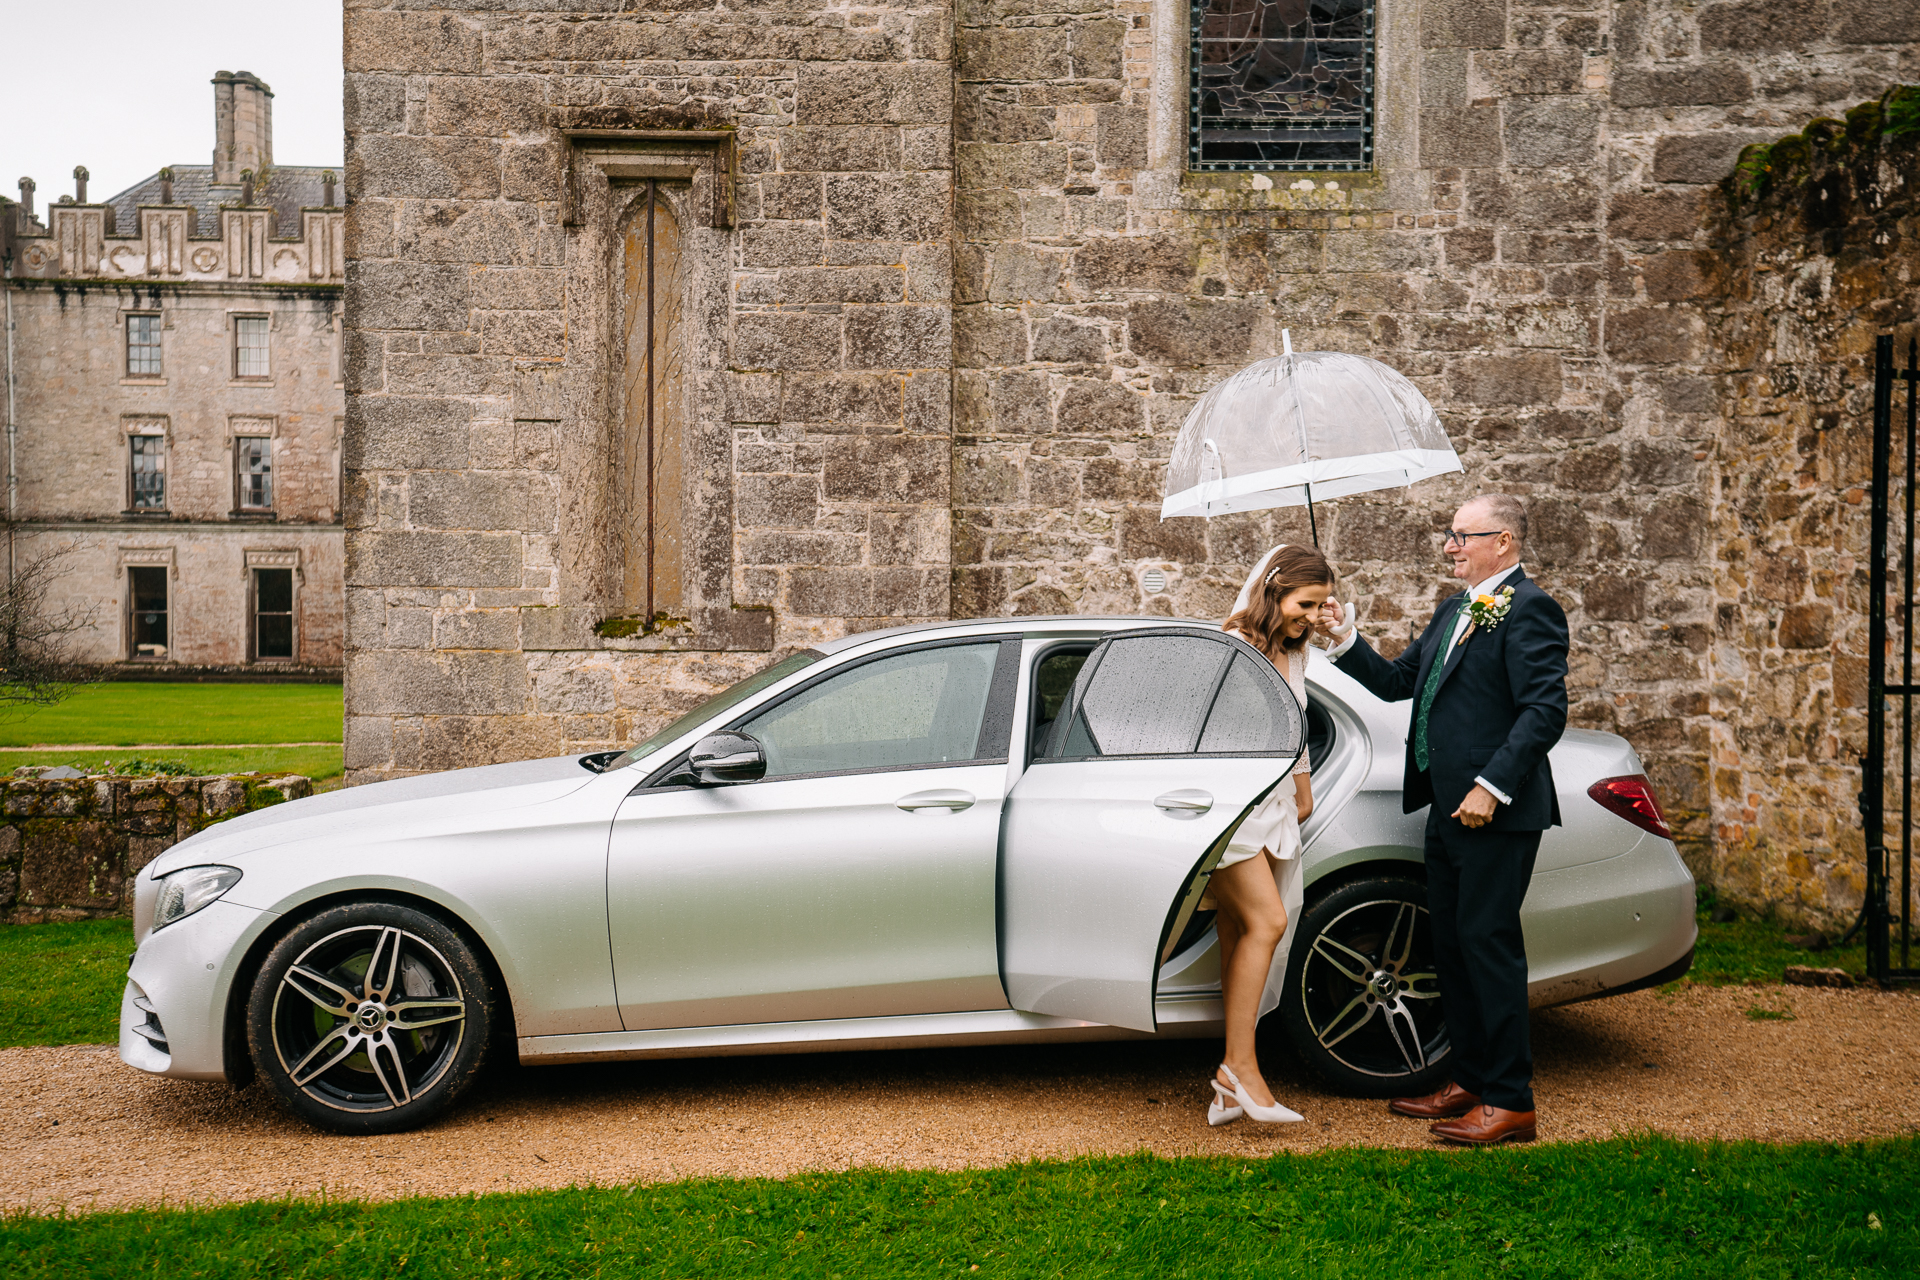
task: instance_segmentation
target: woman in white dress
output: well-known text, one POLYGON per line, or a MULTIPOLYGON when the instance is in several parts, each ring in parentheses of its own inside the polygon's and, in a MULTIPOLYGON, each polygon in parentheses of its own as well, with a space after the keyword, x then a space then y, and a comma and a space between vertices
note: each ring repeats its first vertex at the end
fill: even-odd
MULTIPOLYGON (((1290 923, 1289 900, 1296 913, 1300 903, 1300 827, 1312 810, 1310 764, 1303 750, 1289 781, 1283 778, 1241 823, 1212 874, 1206 895, 1216 909, 1226 1031, 1224 1059, 1213 1082, 1215 1098, 1209 1109, 1209 1122, 1218 1126, 1245 1116, 1267 1123, 1302 1120, 1301 1115, 1277 1104, 1260 1071, 1254 1046, 1257 1019, 1276 1003, 1280 962, 1274 959, 1290 923)), ((1250 577, 1223 628, 1265 655, 1284 676, 1302 710, 1306 705, 1305 676, 1308 638, 1335 586, 1333 570, 1324 556, 1312 548, 1284 545, 1275 548, 1250 577)))

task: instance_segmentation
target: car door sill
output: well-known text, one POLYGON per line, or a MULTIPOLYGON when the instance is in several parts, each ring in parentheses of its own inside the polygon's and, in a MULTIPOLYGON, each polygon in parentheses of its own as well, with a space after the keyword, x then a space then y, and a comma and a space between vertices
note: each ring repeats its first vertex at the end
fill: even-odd
MULTIPOLYGON (((1157 1038, 1146 1033, 1066 1018, 1003 1009, 969 1012, 521 1037, 518 1041, 519 1058, 524 1064, 553 1065, 592 1061, 852 1051, 921 1047, 1157 1038)), ((1217 1034, 1222 1012, 1218 996, 1165 998, 1155 1003, 1161 1038, 1188 1038, 1217 1034)))

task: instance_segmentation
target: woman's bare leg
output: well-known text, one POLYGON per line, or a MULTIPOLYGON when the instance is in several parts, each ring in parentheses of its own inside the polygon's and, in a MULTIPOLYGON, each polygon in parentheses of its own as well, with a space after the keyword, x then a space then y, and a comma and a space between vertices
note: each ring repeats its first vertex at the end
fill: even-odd
POLYGON ((1219 964, 1224 988, 1225 976, 1231 966, 1233 956, 1240 938, 1240 930, 1235 917, 1219 905, 1217 898, 1215 924, 1218 941, 1219 964))
MULTIPOLYGON (((1222 944, 1222 981, 1225 1012, 1226 1045, 1223 1059, 1256 1104, 1272 1105, 1274 1100, 1259 1069, 1255 1044, 1258 1009, 1275 950, 1286 928, 1286 912, 1274 879, 1268 856, 1264 853, 1214 873, 1209 889, 1219 908, 1217 918, 1222 944)), ((1223 1072, 1219 1077, 1221 1084, 1229 1084, 1223 1072)))

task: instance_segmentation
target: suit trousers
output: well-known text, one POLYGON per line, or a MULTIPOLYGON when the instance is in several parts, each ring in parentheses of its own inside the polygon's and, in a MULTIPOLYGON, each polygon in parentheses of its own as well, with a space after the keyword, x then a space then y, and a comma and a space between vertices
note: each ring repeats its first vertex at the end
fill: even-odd
POLYGON ((1517 1111, 1534 1110, 1527 983, 1528 968, 1519 913, 1529 885, 1543 833, 1471 830, 1435 806, 1430 813, 1424 838, 1428 897, 1438 981, 1453 1054, 1452 1080, 1493 1107, 1517 1111))

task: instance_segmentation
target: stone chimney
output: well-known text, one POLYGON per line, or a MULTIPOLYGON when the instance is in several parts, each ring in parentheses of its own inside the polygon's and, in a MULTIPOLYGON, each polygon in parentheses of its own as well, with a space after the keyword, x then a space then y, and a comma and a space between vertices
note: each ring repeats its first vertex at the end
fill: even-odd
POLYGON ((35 218, 34 202, 37 183, 30 177, 24 176, 19 179, 18 187, 20 195, 20 201, 25 219, 31 221, 35 218))
POLYGON ((75 202, 83 205, 87 203, 87 188, 90 177, 88 169, 84 166, 76 166, 72 175, 75 182, 75 202))
POLYGON ((214 78, 216 109, 216 143, 213 153, 213 185, 238 185, 243 169, 263 173, 272 165, 271 89, 251 72, 219 71, 214 78))

